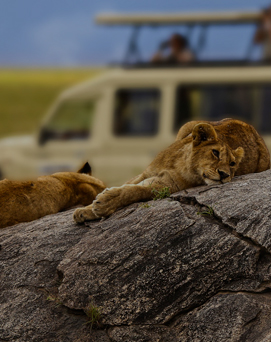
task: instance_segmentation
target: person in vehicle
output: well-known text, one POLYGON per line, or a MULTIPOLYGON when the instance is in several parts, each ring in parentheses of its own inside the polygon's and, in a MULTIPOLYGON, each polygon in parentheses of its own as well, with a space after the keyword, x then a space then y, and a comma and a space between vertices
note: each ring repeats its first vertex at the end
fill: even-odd
POLYGON ((168 41, 161 43, 160 46, 159 51, 152 57, 151 61, 154 63, 164 62, 167 63, 188 63, 194 60, 195 59, 194 55, 190 49, 189 48, 189 44, 187 40, 183 35, 176 33, 171 36, 171 37, 168 41), (169 50, 169 53, 166 52, 169 50))
POLYGON ((270 60, 271 62, 271 6, 269 6, 269 7, 263 10, 261 20, 259 25, 255 33, 254 38, 254 43, 257 44, 263 44, 263 60, 270 60))

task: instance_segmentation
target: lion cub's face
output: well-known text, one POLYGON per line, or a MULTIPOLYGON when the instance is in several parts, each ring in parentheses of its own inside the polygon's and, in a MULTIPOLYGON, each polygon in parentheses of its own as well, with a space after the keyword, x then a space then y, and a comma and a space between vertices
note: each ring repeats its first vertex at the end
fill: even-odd
POLYGON ((213 126, 205 123, 202 123, 195 126, 192 133, 193 141, 192 158, 193 168, 195 167, 199 177, 202 177, 202 182, 208 185, 212 184, 229 182, 233 177, 244 155, 244 151, 242 147, 238 147, 236 150, 232 150, 229 146, 220 140, 218 138, 213 126))

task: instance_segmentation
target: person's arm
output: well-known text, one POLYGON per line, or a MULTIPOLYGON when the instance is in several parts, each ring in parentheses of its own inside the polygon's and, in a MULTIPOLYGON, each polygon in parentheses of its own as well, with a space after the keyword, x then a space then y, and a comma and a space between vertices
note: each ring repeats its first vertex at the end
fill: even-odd
POLYGON ((255 33, 253 41, 254 41, 254 43, 258 44, 262 43, 265 39, 267 35, 266 29, 261 25, 262 26, 259 26, 255 33))
POLYGON ((151 61, 151 62, 155 63, 156 62, 160 62, 164 60, 164 59, 163 55, 160 51, 156 53, 152 56, 151 61))
POLYGON ((183 63, 185 63, 193 61, 195 58, 194 54, 190 50, 187 50, 180 52, 177 57, 178 62, 183 63))
POLYGON ((257 29, 254 35, 254 40, 253 38, 254 43, 259 44, 264 42, 267 38, 270 39, 271 33, 271 8, 269 8, 263 11, 261 19, 257 29))
POLYGON ((152 56, 151 61, 152 62, 161 62, 166 60, 165 56, 164 55, 165 50, 168 49, 169 45, 169 42, 167 41, 165 41, 160 44, 158 49, 156 53, 152 56))

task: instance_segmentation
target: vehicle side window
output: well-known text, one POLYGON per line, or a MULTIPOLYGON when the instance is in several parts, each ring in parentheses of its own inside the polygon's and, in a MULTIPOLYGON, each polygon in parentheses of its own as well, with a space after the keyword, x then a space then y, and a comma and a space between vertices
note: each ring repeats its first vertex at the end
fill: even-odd
POLYGON ((271 117, 270 113, 271 105, 271 87, 270 85, 266 85, 262 87, 260 95, 260 120, 260 124, 259 131, 264 134, 265 133, 271 133, 271 117))
POLYGON ((51 119, 42 130, 40 138, 40 144, 44 143, 49 140, 70 140, 87 139, 91 134, 91 129, 93 118, 95 105, 93 101, 82 101, 67 101, 61 104, 51 119))
POLYGON ((120 89, 116 92, 115 99, 114 119, 113 130, 115 135, 120 136, 154 136, 158 131, 158 126, 160 111, 161 94, 158 89, 147 89, 120 89))
POLYGON ((176 90, 175 112, 174 115, 174 125, 173 129, 175 133, 177 133, 180 127, 187 122, 193 120, 194 115, 193 106, 196 103, 193 99, 193 89, 190 87, 183 86, 179 86, 176 90))
POLYGON ((202 120, 220 120, 227 117, 239 119, 248 122, 252 122, 253 117, 255 94, 258 90, 254 86, 235 84, 220 85, 216 84, 215 85, 181 86, 177 87, 176 96, 174 126, 173 128, 175 132, 187 121, 204 119, 202 120))

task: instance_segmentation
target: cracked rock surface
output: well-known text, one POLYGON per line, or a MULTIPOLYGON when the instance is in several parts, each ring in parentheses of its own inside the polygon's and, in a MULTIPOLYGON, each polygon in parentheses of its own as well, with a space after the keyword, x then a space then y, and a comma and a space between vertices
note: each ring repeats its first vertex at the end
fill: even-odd
POLYGON ((173 194, 169 199, 134 204, 117 212, 107 219, 79 226, 72 221, 73 210, 45 217, 34 222, 21 224, 0 230, 0 341, 101 342, 177 342, 226 341, 267 342, 271 340, 271 171, 238 177, 229 184, 199 187, 173 194), (84 311, 90 304, 98 308, 102 314, 99 329, 91 329, 84 311))

